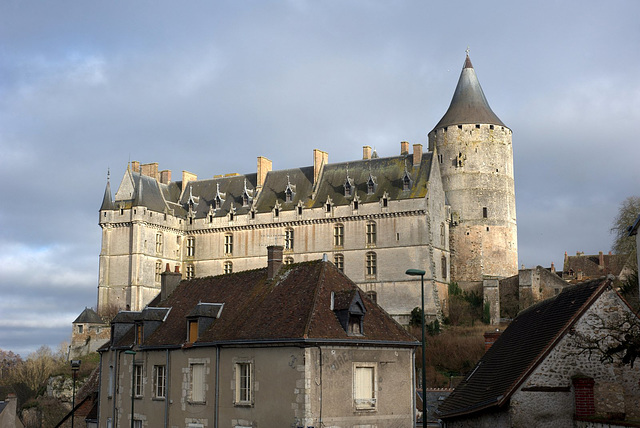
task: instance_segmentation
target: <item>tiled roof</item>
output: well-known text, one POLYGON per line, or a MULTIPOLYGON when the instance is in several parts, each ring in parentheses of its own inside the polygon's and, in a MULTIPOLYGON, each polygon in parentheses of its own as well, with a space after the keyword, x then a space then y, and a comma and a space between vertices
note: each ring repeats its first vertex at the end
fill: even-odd
POLYGON ((572 270, 574 274, 581 272, 586 276, 590 278, 596 278, 610 274, 619 276, 626 263, 629 258, 629 254, 602 254, 603 264, 601 267, 599 262, 600 255, 586 255, 582 254, 574 256, 567 256, 565 260, 563 269, 564 273, 568 273, 572 270))
POLYGON ((537 304, 523 311, 516 317, 470 373, 438 409, 441 418, 448 418, 472 413, 494 406, 502 406, 525 378, 541 361, 577 319, 612 282, 600 279, 565 288, 560 294, 537 304))
MULTIPOLYGON (((193 346, 215 343, 228 342, 254 343, 264 341, 340 341, 351 342, 364 341, 373 343, 380 342, 393 342, 403 346, 416 346, 415 339, 376 304, 367 299, 363 292, 331 263, 319 260, 284 266, 273 280, 267 280, 267 268, 183 281, 167 299, 153 303, 161 307, 171 308, 165 321, 145 340, 143 347, 166 347, 183 346, 187 337, 187 318, 201 302, 224 303, 224 309, 207 330, 203 332, 193 346), (359 293, 367 309, 363 319, 363 336, 351 336, 344 330, 331 307, 331 291, 335 293, 359 293)), ((133 328, 115 346, 129 346, 133 340, 133 328)))

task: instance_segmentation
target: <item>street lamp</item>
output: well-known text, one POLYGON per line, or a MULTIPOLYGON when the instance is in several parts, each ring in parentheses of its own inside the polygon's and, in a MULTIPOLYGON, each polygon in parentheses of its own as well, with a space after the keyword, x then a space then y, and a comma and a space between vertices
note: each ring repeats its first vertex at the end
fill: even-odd
POLYGON ((425 331, 425 316, 424 293, 424 279, 425 271, 417 269, 408 269, 405 273, 411 276, 421 276, 421 306, 422 316, 421 320, 422 342, 422 386, 423 420, 423 426, 425 426, 426 416, 427 418, 426 401, 425 393, 426 379, 426 354, 425 331))
POLYGON ((132 355, 132 369, 131 392, 131 428, 134 428, 134 405, 135 391, 134 387, 135 383, 135 359, 136 351, 130 350, 126 350, 124 353, 128 355, 132 355))
POLYGON ((74 426, 75 401, 75 397, 76 381, 77 373, 79 369, 81 364, 81 360, 71 360, 71 365, 73 385, 72 403, 71 426, 73 428, 74 426))

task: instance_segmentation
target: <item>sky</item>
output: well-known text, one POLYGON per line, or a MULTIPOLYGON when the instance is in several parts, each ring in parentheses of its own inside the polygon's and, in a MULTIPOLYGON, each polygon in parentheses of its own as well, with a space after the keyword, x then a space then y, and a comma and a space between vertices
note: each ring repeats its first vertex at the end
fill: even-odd
POLYGON ((314 147, 328 152, 330 163, 361 159, 363 145, 373 146, 381 157, 399 155, 401 140, 427 145, 427 135, 447 110, 469 46, 472 62, 493 111, 512 129, 520 265, 562 268, 564 252, 594 254, 612 249, 611 224, 623 199, 639 193, 640 57, 640 4, 637 0, 538 2, 488 1, 435 2, 379 0, 201 1, 47 1, 3 0, 0 6, 0 347, 25 355, 44 344, 56 350, 61 342, 70 340, 71 323, 85 307, 96 307, 101 232, 97 218, 109 171, 114 193, 129 161, 158 162, 160 169, 171 169, 176 179, 185 169, 205 179, 216 174, 255 172, 257 156, 267 156, 276 170, 311 165, 314 147))

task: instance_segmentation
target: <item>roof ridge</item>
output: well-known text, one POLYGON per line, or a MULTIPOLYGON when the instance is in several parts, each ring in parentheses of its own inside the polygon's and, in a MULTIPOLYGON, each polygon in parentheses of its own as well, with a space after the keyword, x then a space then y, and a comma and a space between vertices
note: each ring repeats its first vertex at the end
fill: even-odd
POLYGON ((320 265, 320 272, 317 281, 317 285, 314 289, 314 296, 308 316, 303 333, 303 338, 308 338, 310 333, 312 320, 313 320, 318 300, 319 300, 320 288, 324 286, 326 263, 322 261, 319 261, 320 265))

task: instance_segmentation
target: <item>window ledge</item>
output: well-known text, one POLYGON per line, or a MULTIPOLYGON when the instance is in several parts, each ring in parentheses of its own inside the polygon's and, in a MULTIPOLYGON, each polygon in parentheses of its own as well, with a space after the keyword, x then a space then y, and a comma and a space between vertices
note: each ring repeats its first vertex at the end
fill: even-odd
POLYGON ((191 405, 206 405, 206 401, 197 401, 187 400, 187 403, 191 405))
POLYGON ((167 399, 164 397, 152 397, 152 401, 164 401, 167 399))

